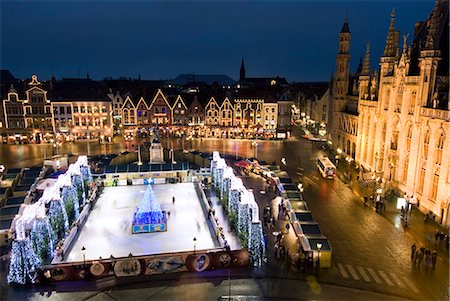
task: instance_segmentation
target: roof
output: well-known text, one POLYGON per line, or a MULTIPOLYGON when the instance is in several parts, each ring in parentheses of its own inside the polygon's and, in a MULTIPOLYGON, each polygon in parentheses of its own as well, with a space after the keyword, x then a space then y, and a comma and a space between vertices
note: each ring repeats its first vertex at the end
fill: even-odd
POLYGON ((194 82, 200 82, 204 83, 208 85, 212 85, 215 83, 217 83, 221 85, 233 85, 237 82, 235 80, 226 75, 221 74, 217 75, 205 74, 180 74, 175 78, 171 80, 172 83, 180 85, 186 85, 187 83, 194 82))
POLYGON ((348 22, 347 20, 346 20, 343 25, 342 30, 341 28, 341 33, 350 33, 348 22))
POLYGON ((137 172, 153 172, 170 171, 189 170, 189 164, 185 162, 176 163, 148 164, 138 165, 134 164, 114 165, 110 165, 105 167, 104 172, 107 173, 114 173, 137 172))

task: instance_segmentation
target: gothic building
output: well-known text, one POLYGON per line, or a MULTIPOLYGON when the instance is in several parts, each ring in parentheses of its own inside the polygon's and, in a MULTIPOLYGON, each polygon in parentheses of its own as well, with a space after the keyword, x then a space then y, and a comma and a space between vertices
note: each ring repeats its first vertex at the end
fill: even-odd
POLYGON ((338 55, 336 73, 333 79, 333 94, 331 100, 333 104, 333 140, 350 155, 366 170, 383 180, 383 189, 398 189, 404 193, 424 212, 432 212, 438 217, 437 221, 446 224, 450 224, 448 213, 450 204, 450 135, 448 50, 449 18, 448 1, 437 0, 435 5, 426 22, 416 22, 412 43, 408 44, 408 35, 404 35, 402 46, 399 45, 400 33, 394 29, 395 10, 392 12, 384 51, 380 61, 378 70, 370 71, 370 45, 367 45, 364 63, 357 78, 358 82, 352 86, 357 87, 357 111, 352 113, 354 97, 349 93, 351 85, 348 73, 348 45, 350 36, 345 24, 340 36, 340 51, 338 55), (350 140, 350 153, 348 146, 350 140))

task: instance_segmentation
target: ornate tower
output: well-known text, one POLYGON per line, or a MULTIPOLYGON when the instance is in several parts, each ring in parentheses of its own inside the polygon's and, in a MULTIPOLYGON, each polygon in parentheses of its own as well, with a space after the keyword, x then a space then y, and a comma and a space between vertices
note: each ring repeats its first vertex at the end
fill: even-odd
POLYGON ((366 51, 362 68, 359 79, 360 83, 359 90, 360 99, 370 99, 370 93, 369 89, 370 85, 370 42, 367 43, 366 51))
POLYGON ((240 70, 240 76, 239 81, 243 81, 245 79, 246 75, 245 73, 246 73, 244 64, 244 60, 242 59, 240 70))
MULTIPOLYGON (((351 35, 349 30, 348 21, 346 20, 339 34, 339 49, 338 53, 336 57, 336 68, 333 83, 333 94, 335 99, 344 99, 348 93, 349 77, 349 68, 350 56, 349 52, 350 44, 350 37, 351 35)), ((342 105, 338 105, 338 107, 336 111, 340 111, 342 109, 342 105)))
POLYGON ((440 40, 440 31, 439 33, 440 23, 444 20, 439 16, 441 15, 440 0, 436 0, 436 4, 433 10, 430 18, 427 23, 427 34, 425 46, 420 53, 419 63, 420 65, 420 81, 421 85, 420 98, 422 101, 422 106, 433 106, 433 102, 432 97, 435 89, 437 74, 438 64, 441 59, 441 52, 439 48, 440 40))
POLYGON ((398 30, 397 32, 394 28, 395 9, 393 9, 391 13, 391 19, 383 56, 382 56, 380 61, 381 69, 381 76, 385 76, 391 73, 394 67, 395 62, 398 55, 398 42, 400 34, 398 30))

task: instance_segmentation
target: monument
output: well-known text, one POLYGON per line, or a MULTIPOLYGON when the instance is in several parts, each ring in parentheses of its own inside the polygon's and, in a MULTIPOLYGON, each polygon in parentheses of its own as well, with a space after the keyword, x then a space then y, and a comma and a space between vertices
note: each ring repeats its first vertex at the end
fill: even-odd
POLYGON ((133 234, 144 233, 160 232, 167 231, 167 223, 164 210, 162 211, 159 203, 153 191, 151 184, 148 184, 146 191, 142 200, 139 206, 135 210, 133 218, 133 222, 132 231, 133 234))
POLYGON ((163 148, 159 140, 158 125, 156 122, 155 125, 153 129, 153 140, 151 144, 149 153, 150 157, 150 164, 157 163, 163 163, 164 161, 163 148))

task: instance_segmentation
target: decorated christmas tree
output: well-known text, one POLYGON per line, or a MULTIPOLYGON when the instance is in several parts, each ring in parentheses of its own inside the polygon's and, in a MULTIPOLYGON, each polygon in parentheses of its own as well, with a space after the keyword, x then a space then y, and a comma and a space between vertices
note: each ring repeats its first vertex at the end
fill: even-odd
POLYGON ((13 241, 12 246, 11 256, 10 263, 9 272, 7 276, 7 280, 8 284, 13 283, 25 284, 29 279, 33 284, 35 280, 35 273, 37 269, 41 263, 39 257, 35 253, 32 247, 28 238, 24 240, 13 241))
POLYGON ((35 254, 39 257, 41 262, 45 263, 53 257, 55 248, 57 241, 56 235, 50 225, 49 220, 47 216, 41 216, 36 218, 34 222, 33 227, 30 233, 30 242, 35 254))
POLYGON ((71 186, 63 186, 61 194, 61 197, 65 205, 65 209, 68 217, 69 224, 71 224, 78 218, 79 212, 79 207, 78 196, 76 190, 73 186, 69 185, 71 186))
POLYGON ((248 249, 249 251, 251 260, 254 266, 260 266, 267 261, 267 259, 265 247, 262 227, 260 222, 256 223, 251 223, 249 227, 248 249))
POLYGON ((72 184, 75 188, 78 196, 79 207, 83 208, 82 207, 86 204, 85 203, 84 182, 81 175, 74 174, 73 173, 71 177, 72 179, 72 184))
POLYGON ((65 210, 63 201, 56 200, 52 200, 50 203, 50 207, 48 215, 51 227, 53 230, 58 240, 59 240, 65 237, 65 233, 68 229, 69 226, 68 221, 67 215, 65 210))
POLYGON ((149 184, 142 200, 137 210, 135 218, 135 224, 155 224, 162 223, 164 219, 163 218, 163 214, 159 203, 156 198, 152 188, 151 184, 149 184))
POLYGON ((83 165, 79 167, 81 168, 80 169, 83 180, 83 189, 85 198, 89 197, 88 196, 88 192, 90 185, 91 184, 93 180, 89 165, 83 165))

